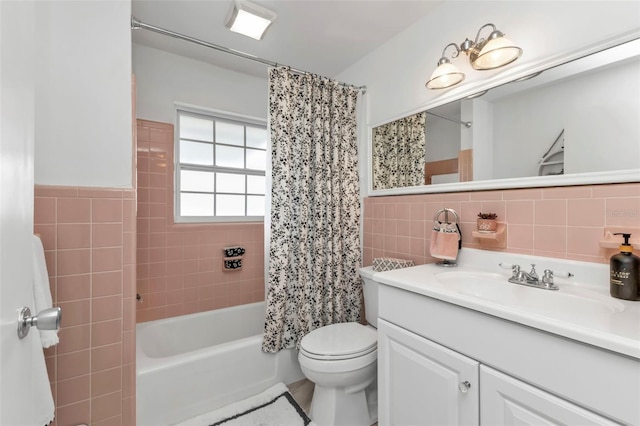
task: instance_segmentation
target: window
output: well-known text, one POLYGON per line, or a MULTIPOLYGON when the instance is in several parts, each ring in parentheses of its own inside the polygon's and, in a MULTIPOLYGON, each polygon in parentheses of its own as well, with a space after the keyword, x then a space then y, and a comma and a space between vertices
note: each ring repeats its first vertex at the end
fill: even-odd
POLYGON ((265 204, 265 178, 267 139, 266 125, 255 120, 247 120, 178 109, 178 116, 176 152, 176 222, 248 221, 263 220, 265 204))

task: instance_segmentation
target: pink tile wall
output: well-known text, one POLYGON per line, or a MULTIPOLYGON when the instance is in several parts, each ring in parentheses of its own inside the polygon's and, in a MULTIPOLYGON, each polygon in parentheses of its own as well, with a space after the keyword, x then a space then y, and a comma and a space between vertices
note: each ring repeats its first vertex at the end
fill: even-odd
POLYGON ((137 120, 137 177, 138 181, 137 244, 137 291, 142 297, 142 302, 137 304, 137 321, 141 322, 260 301, 264 300, 264 244, 263 223, 223 224, 174 224, 173 219, 173 158, 174 134, 173 125, 143 120, 137 120), (227 272, 222 270, 222 247, 238 245, 246 248, 242 270, 227 272))
POLYGON ((44 350, 56 406, 55 426, 86 424, 97 426, 135 424, 135 204, 134 190, 39 186, 35 187, 34 232, 40 234, 43 241, 54 305, 62 307, 63 317, 59 345, 44 350))
POLYGON ((584 261, 606 263, 614 251, 600 248, 599 241, 604 237, 605 227, 640 228, 640 183, 620 184, 487 191, 380 197, 369 197, 364 200, 364 265, 370 265, 375 257, 394 257, 411 259, 418 264, 429 263, 435 261, 429 254, 429 245, 434 213, 444 207, 452 208, 460 213, 464 247, 480 248, 479 241, 471 236, 476 226, 476 215, 480 212, 497 212, 499 221, 507 222, 507 247, 501 251, 584 261))

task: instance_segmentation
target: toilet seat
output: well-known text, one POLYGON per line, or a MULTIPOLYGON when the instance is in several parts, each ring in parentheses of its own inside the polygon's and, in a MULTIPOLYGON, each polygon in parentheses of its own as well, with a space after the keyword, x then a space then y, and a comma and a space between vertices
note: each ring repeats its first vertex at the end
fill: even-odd
POLYGON ((357 323, 351 322, 334 324, 322 327, 315 330, 303 337, 300 344, 300 352, 308 358, 325 361, 335 361, 351 359, 361 357, 371 353, 377 349, 377 332, 370 328, 357 323))

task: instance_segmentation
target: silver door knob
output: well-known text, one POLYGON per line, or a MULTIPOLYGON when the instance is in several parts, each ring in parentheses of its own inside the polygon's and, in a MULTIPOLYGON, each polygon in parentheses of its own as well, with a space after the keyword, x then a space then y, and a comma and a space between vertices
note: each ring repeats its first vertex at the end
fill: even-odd
POLYGON ((60 328, 61 320, 61 307, 55 307, 43 310, 35 316, 31 316, 31 312, 29 308, 23 307, 20 311, 18 318, 18 327, 17 332, 20 340, 28 335, 30 327, 33 326, 41 330, 57 330, 60 328))
POLYGON ((464 382, 459 383, 458 387, 461 392, 463 393, 467 393, 469 390, 471 386, 470 382, 466 381, 462 381, 464 382))

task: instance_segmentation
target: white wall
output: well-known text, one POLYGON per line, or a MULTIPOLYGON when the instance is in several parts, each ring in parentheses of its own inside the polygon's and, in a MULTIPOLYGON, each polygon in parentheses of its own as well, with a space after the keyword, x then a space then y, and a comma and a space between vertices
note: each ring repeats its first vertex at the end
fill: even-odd
POLYGON ((471 84, 493 77, 497 79, 503 73, 514 73, 543 59, 592 44, 609 37, 640 27, 640 1, 447 1, 433 12, 337 76, 339 80, 359 85, 366 85, 367 120, 360 126, 362 183, 366 182, 368 138, 368 125, 376 125, 424 109, 425 105, 445 95, 462 91, 471 84), (461 60, 453 60, 468 76, 463 84, 444 92, 425 89, 424 85, 435 68, 445 46, 451 42, 461 43, 466 37, 473 39, 478 29, 485 23, 493 23, 513 41, 524 49, 523 56, 512 66, 500 70, 476 72, 461 60))
POLYGON ((95 0, 91 1, 36 1, 36 58, 35 165, 35 184, 107 187, 132 187, 131 52, 131 34, 130 25, 131 5, 129 0, 95 0))
POLYGON ((137 118, 163 122, 175 123, 175 102, 177 102, 254 117, 266 119, 268 98, 267 71, 266 65, 264 79, 243 74, 152 48, 134 44, 133 49, 133 69, 136 76, 137 90, 137 118))

